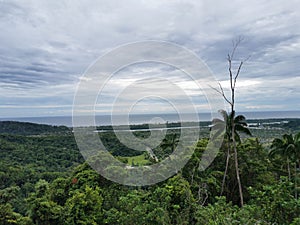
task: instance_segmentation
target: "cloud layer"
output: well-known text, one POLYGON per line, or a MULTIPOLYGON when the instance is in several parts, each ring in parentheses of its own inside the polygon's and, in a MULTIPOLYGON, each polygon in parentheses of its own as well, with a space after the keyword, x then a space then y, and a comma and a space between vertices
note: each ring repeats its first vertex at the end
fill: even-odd
MULTIPOLYGON (((300 27, 299 0, 286 1, 280 0, 229 1, 170 1, 166 0, 158 1, 66 1, 11 1, 1 0, 0 5, 0 109, 0 117, 13 117, 59 115, 71 115, 74 93, 84 71, 99 57, 120 45, 135 41, 156 40, 169 41, 184 46, 197 54, 209 67, 221 83, 226 89, 227 71, 226 55, 232 48, 232 41, 240 35, 245 38, 236 54, 237 61, 251 56, 244 66, 238 85, 237 110, 242 111, 265 110, 298 110, 300 94, 298 86, 300 82, 300 27)), ((105 104, 99 107, 101 114, 109 110, 110 99, 123 88, 135 82, 138 72, 149 78, 157 74, 169 75, 177 71, 173 68, 166 71, 166 67, 145 65, 129 68, 124 75, 116 76, 111 82, 106 94, 105 104)), ((200 111, 209 109, 202 95, 195 95, 197 90, 190 81, 178 73, 177 83, 181 83, 183 89, 189 92, 200 111)), ((157 102, 157 107, 140 107, 142 112, 149 108, 149 112, 161 109, 169 109, 157 102)))

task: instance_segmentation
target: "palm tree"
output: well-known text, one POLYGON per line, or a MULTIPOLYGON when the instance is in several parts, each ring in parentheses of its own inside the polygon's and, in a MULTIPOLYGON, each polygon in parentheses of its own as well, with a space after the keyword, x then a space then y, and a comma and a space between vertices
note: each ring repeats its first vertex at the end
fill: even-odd
POLYGON ((285 134, 281 137, 283 138, 275 138, 272 143, 271 147, 271 151, 269 152, 269 156, 272 157, 273 157, 276 155, 280 155, 280 156, 285 158, 287 162, 287 168, 289 181, 291 178, 291 174, 290 163, 292 156, 292 154, 295 148, 294 139, 292 134, 285 134))
POLYGON ((276 155, 280 155, 280 156, 285 158, 287 162, 288 179, 291 180, 291 173, 290 162, 294 163, 295 167, 295 183, 296 189, 295 196, 297 199, 297 173, 299 168, 300 170, 300 132, 295 135, 289 134, 284 134, 281 139, 279 138, 275 138, 272 143, 271 147, 271 151, 269 152, 269 156, 272 157, 276 155))
POLYGON ((293 136, 292 134, 288 135, 287 136, 287 141, 286 154, 289 155, 290 158, 292 162, 294 162, 296 166, 300 167, 299 163, 300 163, 300 131, 299 133, 293 136))
POLYGON ((225 110, 221 110, 218 112, 220 112, 223 118, 223 120, 218 119, 214 119, 213 122, 213 126, 220 126, 225 123, 226 127, 225 136, 225 141, 227 145, 226 162, 225 169, 223 177, 221 191, 220 195, 222 195, 224 190, 225 183, 228 170, 229 163, 230 157, 231 147, 233 140, 232 130, 234 130, 235 134, 234 137, 236 142, 241 143, 241 139, 239 133, 243 133, 252 136, 252 135, 247 125, 245 116, 241 115, 235 116, 231 114, 233 113, 228 114, 225 110), (233 124, 234 124, 234 129, 232 129, 232 125, 233 124), (232 123, 232 118, 234 118, 233 123, 232 123))
POLYGON ((177 134, 175 133, 171 133, 173 134, 168 135, 163 139, 161 144, 161 148, 165 149, 169 148, 171 151, 171 153, 173 153, 177 146, 179 142, 179 139, 177 134))
POLYGON ((300 190, 300 186, 298 186, 299 177, 300 165, 300 132, 294 136, 295 151, 294 152, 295 168, 295 198, 298 199, 298 191, 300 190))

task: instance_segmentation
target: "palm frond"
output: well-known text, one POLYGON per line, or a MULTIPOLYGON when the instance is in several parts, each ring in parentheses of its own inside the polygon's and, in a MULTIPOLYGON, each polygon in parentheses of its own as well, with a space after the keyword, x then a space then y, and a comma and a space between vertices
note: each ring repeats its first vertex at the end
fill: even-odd
POLYGON ((284 141, 282 139, 276 138, 272 141, 271 148, 274 148, 283 147, 284 143, 284 141))
POLYGON ((246 120, 245 116, 241 115, 239 115, 235 117, 234 121, 237 122, 246 122, 246 120))
POLYGON ((244 133, 250 136, 252 136, 252 134, 250 130, 249 131, 248 127, 237 124, 235 127, 236 131, 244 133))
POLYGON ((222 116, 224 120, 224 121, 228 120, 229 115, 228 114, 225 110, 219 110, 219 112, 222 116))

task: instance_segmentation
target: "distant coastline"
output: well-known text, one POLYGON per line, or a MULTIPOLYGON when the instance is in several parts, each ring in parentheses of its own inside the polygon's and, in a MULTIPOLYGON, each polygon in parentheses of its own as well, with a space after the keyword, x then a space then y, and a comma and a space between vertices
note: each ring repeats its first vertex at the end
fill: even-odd
MULTIPOLYGON (((59 126, 61 125, 65 126, 72 127, 72 116, 53 116, 51 117, 23 117, 17 118, 0 118, 0 121, 10 121, 29 122, 33 123, 55 125, 59 126)), ((300 111, 258 111, 254 112, 240 112, 236 114, 241 114, 245 115, 247 119, 281 119, 296 118, 294 119, 300 118, 300 111)), ((160 117, 166 122, 177 122, 181 120, 177 114, 135 114, 130 116, 129 120, 131 124, 145 124, 145 123, 149 124, 154 117, 160 117)), ((96 115, 96 126, 103 125, 110 125, 112 124, 110 115, 96 115)), ((199 121, 211 121, 211 113, 199 113, 199 121)), ((116 116, 117 123, 113 124, 119 125, 123 125, 126 123, 122 121, 122 116, 116 116)), ((84 126, 93 124, 85 124, 84 116, 81 118, 83 127, 84 126)), ((194 121, 186 119, 187 120, 183 122, 198 122, 194 121)), ((188 118, 188 116, 185 117, 188 118)))

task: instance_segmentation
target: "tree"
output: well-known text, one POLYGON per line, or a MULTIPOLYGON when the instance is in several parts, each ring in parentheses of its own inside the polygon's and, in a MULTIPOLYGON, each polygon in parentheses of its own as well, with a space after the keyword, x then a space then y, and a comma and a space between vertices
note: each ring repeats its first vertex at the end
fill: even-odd
POLYGON ((222 113, 223 120, 218 119, 214 119, 213 124, 215 125, 213 126, 218 126, 220 124, 224 123, 226 124, 225 141, 227 149, 226 156, 226 160, 225 169, 222 182, 221 193, 220 195, 222 195, 224 190, 225 183, 228 169, 231 152, 232 134, 232 124, 234 125, 235 137, 236 140, 239 144, 241 141, 239 133, 244 133, 251 136, 251 133, 247 126, 246 119, 243 115, 239 115, 235 117, 234 117, 230 114, 229 114, 224 110, 220 110, 221 115, 222 113), (234 118, 233 123, 232 123, 231 119, 234 118))
POLYGON ((161 146, 164 150, 165 149, 169 148, 170 149, 170 153, 173 153, 177 146, 179 142, 179 139, 177 134, 176 133, 172 133, 172 134, 166 136, 163 140, 161 146))
POLYGON ((233 44, 233 49, 231 53, 227 56, 229 74, 230 88, 230 97, 227 97, 221 84, 219 82, 220 91, 219 89, 215 89, 216 91, 222 95, 224 99, 230 106, 230 110, 229 119, 230 123, 231 135, 232 144, 234 152, 234 160, 235 164, 236 176, 238 184, 239 189, 240 201, 241 206, 245 205, 244 204, 243 197, 243 193, 242 186, 240 178, 239 166, 237 149, 236 134, 236 128, 234 124, 235 112, 235 95, 237 78, 239 77, 241 69, 245 61, 240 61, 236 71, 234 73, 233 68, 233 63, 236 50, 239 44, 241 43, 242 39, 240 38, 235 42, 233 44))
POLYGON ((300 188, 298 185, 299 180, 300 162, 300 132, 294 136, 294 151, 295 169, 295 197, 298 198, 298 192, 300 188))
POLYGON ((29 217, 25 217, 18 213, 14 212, 12 205, 9 203, 4 204, 0 203, 0 224, 7 225, 16 225, 14 224, 23 225, 31 225, 33 224, 30 218, 29 217))
MULTIPOLYGON (((169 133, 167 133, 165 137, 162 141, 160 145, 154 149, 153 150, 153 157, 155 161, 162 160, 171 155, 175 150, 179 143, 179 134, 174 131, 169 133)), ((149 149, 151 150, 150 147, 149 149)))
POLYGON ((287 181, 286 177, 282 177, 278 182, 271 185, 264 185, 262 190, 255 190, 249 187, 249 190, 252 196, 252 201, 251 199, 250 204, 256 206, 258 212, 262 213, 261 218, 271 223, 268 224, 291 224, 294 219, 294 222, 297 217, 299 222, 300 208, 300 204, 299 200, 295 199, 292 192, 292 183, 287 181))
POLYGON ((62 207, 55 202, 50 199, 49 192, 49 184, 48 182, 44 180, 39 180, 35 186, 35 193, 34 193, 27 199, 29 206, 29 213, 30 217, 35 224, 41 225, 58 224, 62 224, 61 217, 63 213, 62 207))
POLYGON ((285 134, 280 138, 275 138, 272 143, 271 148, 271 150, 269 154, 270 157, 274 157, 275 155, 279 155, 284 158, 286 159, 287 163, 288 179, 291 180, 291 169, 290 162, 294 163, 295 169, 294 173, 295 181, 295 196, 297 199, 297 181, 298 169, 300 169, 300 131, 299 133, 293 136, 292 134, 285 134))
POLYGON ((291 178, 290 163, 290 159, 286 151, 286 150, 288 143, 288 136, 290 136, 286 134, 281 138, 275 138, 272 143, 271 147, 271 151, 269 152, 269 156, 272 157, 273 157, 276 155, 278 155, 285 158, 287 163, 287 169, 289 182, 291 178))
POLYGON ((102 205, 103 199, 100 193, 100 189, 97 187, 94 189, 88 186, 85 186, 84 190, 78 189, 73 192, 71 197, 67 200, 65 205, 66 217, 65 221, 69 224, 91 224, 95 225, 97 224, 101 224, 102 220, 102 205))

